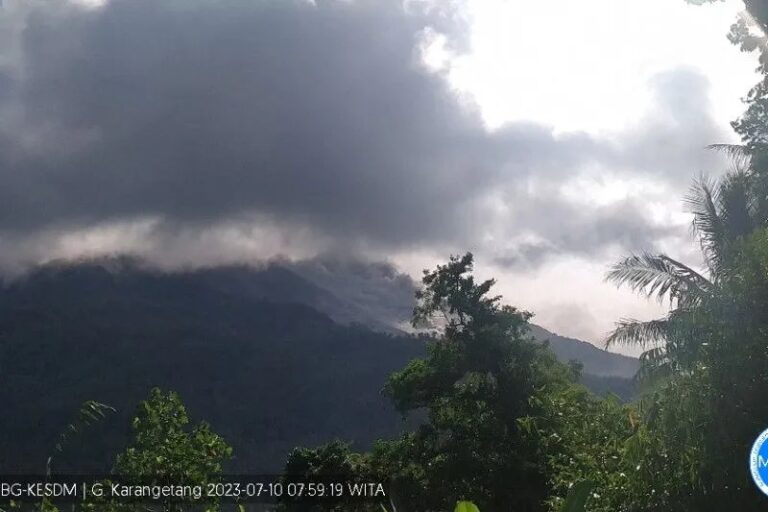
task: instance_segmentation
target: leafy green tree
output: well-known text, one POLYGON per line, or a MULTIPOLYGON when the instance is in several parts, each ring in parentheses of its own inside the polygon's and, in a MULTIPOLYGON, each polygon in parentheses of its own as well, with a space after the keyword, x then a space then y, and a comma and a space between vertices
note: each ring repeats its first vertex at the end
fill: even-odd
MULTIPOLYGON (((762 190, 758 196, 763 202, 768 195, 768 4, 763 0, 744 0, 745 9, 732 25, 728 36, 729 40, 744 52, 757 54, 757 71, 760 76, 759 82, 749 91, 744 99, 746 110, 740 117, 732 122, 732 126, 741 139, 742 144, 713 144, 712 148, 724 151, 736 160, 741 166, 760 178, 762 190)), ((689 3, 698 4, 714 3, 722 0, 685 0, 689 3)))
POLYGON ((716 504, 724 507, 729 503, 739 503, 743 510, 761 510, 765 503, 754 487, 744 461, 754 439, 768 424, 768 408, 764 394, 768 386, 768 354, 765 334, 768 330, 768 231, 760 228, 742 241, 733 270, 718 289, 718 297, 703 319, 708 335, 704 340, 703 362, 701 371, 707 402, 703 408, 707 413, 702 446, 706 454, 704 476, 709 506, 716 504))
MULTIPOLYGON (((174 392, 165 393, 155 387, 150 393, 149 398, 140 405, 137 413, 132 422, 135 437, 130 446, 116 458, 114 473, 129 478, 136 478, 144 482, 181 482, 192 485, 215 481, 216 477, 221 475, 224 462, 232 457, 232 448, 204 422, 189 429, 189 419, 185 408, 178 395, 174 392)), ((166 511, 183 510, 183 504, 168 501, 163 506, 166 511)))
MULTIPOLYGON (((710 270, 695 277, 669 257, 641 260, 635 284, 652 275, 644 291, 673 298, 676 308, 663 320, 666 357, 678 365, 666 381, 659 382, 636 404, 624 405, 614 398, 599 399, 572 383, 579 366, 557 364, 548 350, 527 338, 528 314, 500 304, 500 299, 489 294, 494 281, 474 282, 470 254, 426 273, 413 322, 438 324, 442 333, 430 343, 427 357, 415 360, 391 377, 385 388, 402 413, 418 412, 427 415, 421 427, 395 440, 378 442, 371 453, 357 454, 338 441, 314 450, 296 449, 289 460, 290 471, 306 475, 346 472, 375 480, 390 480, 394 497, 391 509, 428 511, 449 510, 456 501, 471 500, 482 510, 571 510, 571 506, 592 512, 711 512, 730 508, 750 512, 764 509, 764 501, 750 481, 745 461, 751 441, 765 426, 768 409, 762 393, 768 388, 768 358, 764 333, 768 332, 768 231, 760 224, 749 176, 732 175, 717 184, 700 185, 694 224, 710 270)), ((348 510, 371 510, 362 505, 348 510)))
POLYGON ((396 441, 379 444, 373 452, 373 465, 394 478, 400 499, 417 510, 445 510, 458 500, 471 499, 483 510, 544 510, 544 501, 549 492, 544 458, 539 441, 521 428, 521 421, 537 411, 533 396, 566 388, 571 382, 571 370, 556 361, 550 351, 532 340, 528 334, 529 313, 501 304, 499 296, 489 295, 495 281, 474 282, 472 254, 466 254, 425 273, 413 320, 415 324, 433 323, 442 326, 442 335, 429 344, 427 358, 415 360, 389 378, 386 388, 400 412, 426 411, 428 421, 417 430, 396 441))
POLYGON ((117 456, 115 464, 115 472, 119 474, 158 477, 180 477, 195 481, 210 478, 222 472, 222 464, 232 456, 232 448, 204 422, 190 429, 187 412, 178 395, 174 392, 163 393, 160 389, 156 388, 151 391, 148 399, 141 404, 132 422, 135 438, 132 444, 122 453, 117 456))
POLYGON ((695 223, 708 268, 707 277, 696 278, 679 271, 680 267, 662 267, 664 256, 650 257, 640 265, 631 267, 624 262, 615 268, 613 278, 650 293, 672 297, 674 307, 667 318, 648 323, 625 324, 636 331, 623 334, 626 340, 642 342, 654 336, 662 341, 662 345, 646 353, 645 363, 656 363, 655 369, 667 367, 669 379, 641 401, 639 407, 641 423, 636 432, 628 439, 624 459, 632 463, 622 472, 632 476, 623 504, 626 510, 700 511, 721 510, 727 507, 750 511, 763 509, 764 503, 751 482, 745 461, 752 441, 765 426, 768 415, 763 393, 768 387, 768 352, 765 348, 765 334, 768 330, 768 233, 764 225, 766 217, 761 205, 759 175, 748 173, 732 173, 698 203, 703 207, 694 211, 695 223))
MULTIPOLYGON (((374 481, 370 463, 370 455, 351 452, 349 444, 339 441, 333 441, 315 448, 296 448, 288 456, 284 471, 285 479, 296 478, 328 485, 334 482, 355 481, 374 481)), ((325 491, 321 497, 301 499, 293 499, 286 497, 280 504, 280 510, 296 512, 329 511, 380 511, 381 503, 346 497, 338 500, 330 499, 325 491)))
POLYGON ((426 420, 415 430, 395 440, 378 442, 368 455, 353 454, 337 442, 314 450, 299 449, 292 453, 285 471, 309 475, 335 470, 346 471, 389 483, 393 510, 443 511, 452 509, 456 502, 471 500, 482 510, 546 511, 551 488, 542 432, 525 427, 530 418, 545 412, 539 397, 560 392, 572 386, 574 369, 557 362, 549 349, 533 340, 528 333, 529 313, 501 304, 501 298, 490 294, 494 281, 475 282, 473 274, 473 255, 467 254, 425 273, 413 319, 415 325, 433 325, 440 334, 428 344, 427 357, 414 360, 389 378, 385 390, 404 416, 412 413, 426 420))
POLYGON ((741 137, 746 147, 764 151, 768 145, 768 36, 768 6, 762 0, 745 0, 746 10, 731 27, 729 38, 733 43, 739 46, 743 52, 758 52, 758 65, 757 70, 761 75, 761 79, 748 93, 745 99, 747 107, 743 115, 732 123, 733 128, 741 137))
MULTIPOLYGON (((157 484, 180 483, 191 485, 213 482, 222 474, 223 465, 232 455, 232 448, 204 422, 190 429, 186 410, 178 395, 174 392, 163 393, 159 388, 151 390, 149 398, 141 403, 132 422, 135 437, 125 451, 116 457, 113 473, 126 483, 145 484, 157 484)), ((77 417, 60 436, 55 447, 55 453, 61 453, 73 436, 79 434, 114 411, 112 407, 93 401, 86 401, 79 410, 77 417)), ((79 509, 104 511, 149 510, 179 511, 184 510, 200 510, 201 504, 194 505, 169 499, 161 504, 161 509, 106 499, 100 500, 91 496, 91 501, 79 505, 79 509)), ((44 500, 39 504, 27 508, 53 512, 60 510, 48 500, 44 500)), ((218 510, 217 503, 202 503, 206 510, 218 510)), ((24 508, 18 503, 11 503, 10 509, 24 508)), ((47 473, 50 474, 52 457, 48 458, 47 473)))
MULTIPOLYGON (((734 129, 741 137, 743 144, 742 148, 748 150, 753 156, 757 156, 756 162, 761 169, 768 169, 768 106, 768 4, 763 0, 744 0, 745 10, 732 25, 728 37, 732 43, 736 45, 744 52, 757 53, 758 59, 757 71, 761 76, 760 80, 747 94, 744 100, 746 107, 744 114, 731 123, 734 129)), ((697 4, 713 3, 721 0, 686 0, 690 3, 697 4)))
POLYGON ((600 400, 583 388, 574 386, 559 392, 536 398, 541 415, 527 419, 523 424, 526 429, 534 431, 542 441, 542 450, 546 453, 548 473, 552 490, 549 502, 552 510, 560 510, 572 489, 581 482, 589 481, 596 492, 589 494, 586 503, 590 512, 614 512, 622 509, 627 499, 627 476, 624 444, 637 430, 639 424, 633 407, 621 404, 615 396, 600 400))

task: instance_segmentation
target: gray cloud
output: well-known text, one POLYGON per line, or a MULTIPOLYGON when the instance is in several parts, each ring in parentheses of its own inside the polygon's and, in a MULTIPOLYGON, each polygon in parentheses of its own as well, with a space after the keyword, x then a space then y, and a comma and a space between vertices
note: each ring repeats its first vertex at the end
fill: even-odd
POLYGON ((434 3, 411 2, 407 14, 399 2, 370 0, 309 2, 302 0, 232 2, 173 0, 114 0, 101 9, 81 9, 62 2, 38 4, 28 9, 17 55, 5 57, 0 76, 0 230, 8 237, 24 237, 146 217, 160 218, 165 235, 255 217, 278 226, 302 226, 342 244, 399 249, 419 246, 476 247, 487 223, 503 224, 506 236, 527 228, 546 242, 521 249, 523 260, 512 252, 507 261, 533 264, 554 253, 594 254, 610 243, 642 248, 670 231, 647 220, 640 205, 627 201, 605 208, 583 208, 551 194, 532 196, 525 189, 529 179, 559 184, 586 167, 601 167, 676 184, 714 163, 700 148, 723 137, 706 112, 707 82, 693 71, 675 70, 658 78, 656 111, 616 137, 601 139, 580 133, 555 135, 549 128, 530 123, 514 123, 488 133, 477 111, 461 105, 443 78, 420 67, 416 50, 419 34, 427 25, 450 35, 457 49, 466 46, 461 18, 451 9, 436 9, 434 3), (480 204, 496 192, 511 206, 509 217, 490 218, 480 204))
POLYGON ((711 117, 709 95, 709 83, 707 78, 696 71, 683 68, 659 74, 650 83, 654 101, 653 107, 637 125, 629 129, 623 136, 622 147, 619 151, 619 160, 614 163, 627 162, 635 168, 664 179, 679 187, 689 183, 692 175, 705 171, 714 172, 721 171, 724 162, 703 149, 706 145, 727 140, 730 134, 723 133, 722 125, 711 117))
POLYGON ((419 285, 409 276, 399 271, 394 265, 384 262, 372 262, 349 258, 348 255, 334 255, 326 254, 318 257, 297 261, 279 261, 280 264, 294 271, 338 296, 346 299, 370 314, 374 318, 385 321, 389 325, 405 325, 410 320, 415 303, 414 295, 419 285))
POLYGON ((605 333, 595 329, 597 320, 587 307, 582 304, 570 302, 562 303, 550 304, 547 309, 547 322, 557 326, 564 326, 567 330, 568 335, 575 336, 580 339, 602 341, 605 337, 605 333))
MULTIPOLYGON (((526 202, 526 211, 516 219, 523 224, 535 227, 535 231, 544 241, 519 243, 511 252, 495 258, 495 262, 503 267, 528 268, 535 267, 552 256, 569 254, 587 257, 597 254, 604 248, 614 245, 629 250, 652 250, 656 248, 656 242, 667 237, 685 236, 686 228, 678 225, 657 224, 648 219, 639 201, 623 200, 604 206, 591 208, 550 199, 535 199, 526 202)), ((508 235, 514 236, 515 226, 508 235)))

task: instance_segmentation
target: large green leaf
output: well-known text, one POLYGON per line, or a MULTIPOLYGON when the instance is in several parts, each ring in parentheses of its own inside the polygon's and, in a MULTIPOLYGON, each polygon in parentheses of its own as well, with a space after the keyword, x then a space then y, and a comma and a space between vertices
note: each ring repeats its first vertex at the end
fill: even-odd
POLYGON ((583 481, 574 485, 569 491, 565 501, 559 512, 585 512, 585 504, 594 485, 592 481, 583 481))
POLYGON ((467 501, 459 501, 456 505, 454 512, 479 512, 478 507, 474 503, 467 501))

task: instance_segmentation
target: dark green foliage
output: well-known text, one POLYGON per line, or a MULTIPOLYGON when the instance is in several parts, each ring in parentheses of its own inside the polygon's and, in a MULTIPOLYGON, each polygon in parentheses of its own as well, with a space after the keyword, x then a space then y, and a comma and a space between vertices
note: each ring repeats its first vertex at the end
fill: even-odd
POLYGON ((661 302, 668 300, 671 308, 666 317, 650 321, 621 320, 607 340, 607 344, 634 344, 646 349, 641 359, 641 377, 653 377, 690 372, 696 368, 703 355, 702 340, 708 335, 706 324, 712 308, 720 305, 723 286, 738 273, 738 260, 744 239, 752 233, 765 227, 768 219, 768 202, 765 198, 764 178, 752 170, 734 170, 717 181, 701 179, 695 181, 685 202, 693 215, 693 230, 701 247, 706 272, 700 273, 664 254, 645 253, 628 257, 614 265, 606 275, 606 279, 649 297, 655 297, 661 302))
POLYGON ((534 324, 530 324, 531 335, 538 340, 546 343, 550 349, 557 357, 559 361, 566 363, 572 360, 578 360, 583 366, 583 375, 591 375, 597 377, 620 377, 628 379, 632 379, 638 371, 639 363, 638 358, 633 358, 599 348, 592 344, 577 339, 561 336, 548 331, 534 324))
MULTIPOLYGON (((233 455, 232 448, 204 422, 190 429, 186 409, 175 392, 164 393, 156 388, 151 390, 149 398, 141 403, 132 422, 134 438, 130 445, 116 457, 113 473, 140 484, 153 483, 160 484, 170 482, 191 485, 204 485, 222 474, 223 466, 233 455)), ((189 505, 168 500, 162 504, 164 511, 178 511, 192 509, 189 505)), ((144 505, 125 506, 118 502, 119 510, 145 510, 144 505)), ((208 511, 216 505, 208 503, 208 511)))
MULTIPOLYGON (((764 398, 768 383, 768 354, 765 343, 768 321, 768 235, 761 196, 764 186, 759 172, 735 171, 715 185, 698 185, 700 209, 694 211, 697 230, 708 266, 707 287, 686 287, 684 279, 667 271, 665 279, 674 280, 672 311, 666 319, 658 321, 661 345, 646 352, 643 370, 652 387, 639 402, 632 434, 618 432, 616 439, 626 438, 616 457, 623 462, 617 470, 628 476, 628 483, 618 486, 608 481, 598 481, 597 491, 606 501, 605 507, 594 510, 662 510, 670 512, 736 510, 755 511, 764 509, 765 503, 751 481, 746 462, 752 440, 768 425, 768 407, 764 398)), ((590 460, 598 460, 601 452, 593 451, 590 460)), ((580 474, 591 476, 594 470, 586 468, 580 474)), ((581 453, 591 453, 588 446, 581 453)))
POLYGON ((187 413, 178 395, 174 392, 164 393, 156 388, 151 390, 149 398, 141 404, 132 422, 135 439, 116 459, 114 473, 120 475, 179 479, 191 483, 204 482, 208 478, 221 474, 223 465, 232 455, 232 448, 204 422, 190 429, 187 413))
MULTIPOLYGON (((375 481, 371 468, 369 455, 351 452, 349 444, 338 441, 333 441, 314 449, 302 448, 296 448, 289 454, 285 467, 286 478, 294 477, 311 481, 322 482, 375 481)), ((370 502, 362 502, 358 499, 351 499, 331 500, 326 497, 321 500, 291 500, 287 498, 279 505, 280 510, 296 512, 327 511, 381 511, 381 504, 370 502)))
POLYGON ((584 512, 589 495, 594 483, 587 481, 576 483, 569 491, 565 502, 559 512, 584 512))
POLYGON ((624 487, 628 482, 624 449, 625 442, 635 431, 637 425, 633 423, 633 409, 620 403, 617 398, 598 399, 583 389, 573 387, 535 399, 540 412, 538 416, 527 419, 522 426, 542 440, 542 451, 546 454, 548 473, 552 490, 549 501, 552 510, 559 510, 574 487, 587 479, 592 482, 595 492, 588 501, 588 510, 597 512, 621 510, 620 506, 625 498, 624 487))
MULTIPOLYGON (((195 486, 213 482, 222 475, 224 463, 233 456, 232 448, 204 422, 192 427, 185 408, 176 392, 165 393, 156 388, 151 390, 148 400, 142 401, 131 423, 133 438, 128 447, 116 457, 111 473, 124 484, 147 485, 181 484, 195 486)), ((179 498, 162 499, 149 505, 145 503, 134 503, 117 499, 101 498, 90 496, 88 500, 76 505, 66 505, 63 509, 91 511, 104 511, 121 512, 153 510, 167 512, 178 512, 190 510, 211 512, 218 509, 218 503, 210 500, 196 504, 185 503, 179 498)), ((114 412, 114 408, 89 400, 82 405, 76 420, 61 437, 61 445, 57 445, 57 451, 61 453, 63 444, 75 434, 81 434, 83 429, 103 419, 108 412, 114 412)), ((11 502, 9 508, 13 509, 57 512, 63 508, 45 498, 38 504, 11 502)), ((110 483, 107 479, 101 484, 107 488, 110 483)))
MULTIPOLYGON (((382 441, 367 455, 329 453, 327 447, 312 451, 298 451, 303 462, 333 455, 332 466, 339 457, 360 470, 392 483, 393 503, 398 510, 436 511, 449 509, 458 501, 470 499, 482 510, 545 510, 550 485, 540 432, 523 427, 527 419, 544 411, 535 397, 565 390, 571 386, 573 375, 567 366, 558 363, 546 347, 533 341, 528 334, 528 314, 500 304, 500 298, 488 295, 494 281, 475 283, 472 274, 472 255, 468 254, 424 274, 424 288, 418 295, 419 303, 414 312, 414 324, 440 324, 443 334, 429 344, 427 358, 414 360, 390 377, 386 389, 398 409, 404 414, 426 410, 428 421, 413 432, 391 441, 382 441)), ((288 464, 296 468, 295 459, 288 464)))
POLYGON ((623 402, 630 402, 636 397, 637 389, 637 383, 635 380, 618 377, 606 376, 601 377, 587 374, 582 374, 579 380, 582 384, 598 397, 604 397, 608 395, 614 395, 623 402))
POLYGON ((398 409, 404 412, 426 408, 429 422, 401 440, 379 446, 374 455, 386 461, 387 470, 409 491, 398 498, 418 510, 443 510, 459 499, 471 499, 482 509, 543 510, 542 497, 547 495, 547 481, 543 458, 536 439, 529 438, 519 426, 520 420, 536 412, 530 397, 569 386, 570 373, 548 350, 530 339, 527 324, 530 314, 500 304, 500 298, 489 295, 494 281, 475 283, 472 274, 472 255, 468 254, 425 274, 423 291, 418 294, 419 303, 414 314, 414 321, 421 323, 439 318, 445 322, 443 335, 429 346, 427 358, 415 360, 388 380, 387 389, 398 409))
MULTIPOLYGON (((733 24, 728 35, 729 40, 745 52, 758 52, 758 63, 757 70, 762 76, 760 81, 750 90, 745 99, 746 111, 741 117, 732 123, 733 128, 741 137, 745 147, 755 156, 752 163, 758 168, 765 170, 768 163, 766 152, 768 148, 768 52, 767 39, 768 31, 768 4, 763 0, 744 0, 746 11, 745 15, 740 16, 733 24)), ((690 3, 701 4, 714 2, 718 0, 686 0, 690 3)))

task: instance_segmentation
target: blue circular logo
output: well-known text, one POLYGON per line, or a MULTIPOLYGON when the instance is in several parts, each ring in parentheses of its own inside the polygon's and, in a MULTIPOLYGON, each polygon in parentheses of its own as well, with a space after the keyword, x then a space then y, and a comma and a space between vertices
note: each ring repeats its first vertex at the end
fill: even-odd
POLYGON ((749 465, 751 474, 754 481, 757 486, 764 494, 768 495, 768 430, 764 430, 753 444, 749 459, 749 465))

